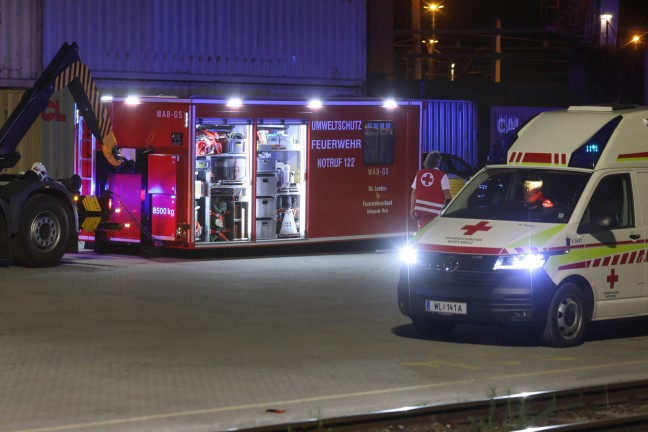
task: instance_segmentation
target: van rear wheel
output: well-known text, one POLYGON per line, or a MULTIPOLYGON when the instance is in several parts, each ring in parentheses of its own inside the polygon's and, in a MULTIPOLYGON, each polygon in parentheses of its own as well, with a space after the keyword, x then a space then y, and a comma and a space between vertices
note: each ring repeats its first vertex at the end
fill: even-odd
POLYGON ((549 305, 545 327, 541 335, 542 342, 547 346, 556 347, 569 347, 578 345, 582 343, 590 313, 589 303, 585 294, 581 288, 577 285, 572 283, 566 283, 558 288, 549 305))
POLYGON ((451 333, 455 327, 456 323, 452 322, 444 321, 425 317, 412 317, 412 322, 415 329, 421 336, 427 339, 432 339, 444 337, 451 333))

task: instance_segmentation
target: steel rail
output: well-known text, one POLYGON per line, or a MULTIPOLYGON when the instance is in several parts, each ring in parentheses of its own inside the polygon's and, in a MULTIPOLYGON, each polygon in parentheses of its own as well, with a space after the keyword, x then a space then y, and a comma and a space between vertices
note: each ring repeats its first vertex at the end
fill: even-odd
MULTIPOLYGON (((257 427, 238 430, 244 432, 288 432, 325 431, 334 432, 374 430, 381 427, 395 426, 402 431, 409 426, 421 426, 436 423, 452 426, 500 424, 504 419, 513 420, 523 418, 546 418, 558 412, 583 409, 594 411, 616 404, 648 401, 648 379, 629 382, 598 385, 558 391, 547 391, 496 397, 481 400, 450 404, 412 408, 404 408, 357 415, 325 419, 310 419, 302 421, 257 427)), ((648 413, 640 415, 623 416, 601 420, 580 420, 572 423, 553 426, 526 426, 524 430, 560 432, 567 431, 648 431, 648 413)))

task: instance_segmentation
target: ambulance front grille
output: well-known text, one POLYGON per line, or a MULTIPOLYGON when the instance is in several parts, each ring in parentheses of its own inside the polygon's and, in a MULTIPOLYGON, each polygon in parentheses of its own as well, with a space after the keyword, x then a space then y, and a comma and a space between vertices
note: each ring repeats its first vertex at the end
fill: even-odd
POLYGON ((498 256, 493 255, 473 255, 457 254, 435 253, 421 253, 418 258, 420 266, 428 270, 434 270, 448 272, 486 272, 491 273, 498 256))
POLYGON ((414 278, 429 283, 441 283, 445 285, 478 286, 485 288, 494 286, 501 282, 504 276, 503 272, 495 272, 493 269, 497 256, 481 255, 467 255, 436 253, 421 253, 418 258, 418 264, 414 272, 414 278))

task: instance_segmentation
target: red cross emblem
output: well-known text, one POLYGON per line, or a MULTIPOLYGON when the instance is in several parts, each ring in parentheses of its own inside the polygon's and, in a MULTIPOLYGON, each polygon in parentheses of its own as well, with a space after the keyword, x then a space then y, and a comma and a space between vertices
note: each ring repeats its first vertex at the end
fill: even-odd
POLYGON ((614 289, 614 284, 619 281, 619 277, 616 273, 615 275, 615 269, 613 268, 612 267, 610 275, 607 278, 607 282, 610 283, 610 289, 614 289))
POLYGON ((491 226, 487 226, 489 222, 485 221, 481 221, 475 225, 465 225, 460 229, 465 230, 464 236, 465 235, 469 236, 474 234, 479 231, 488 231, 493 227, 491 226))
POLYGON ((434 183, 434 177, 431 173, 427 172, 426 172, 422 174, 421 179, 421 184, 426 187, 431 187, 434 183))

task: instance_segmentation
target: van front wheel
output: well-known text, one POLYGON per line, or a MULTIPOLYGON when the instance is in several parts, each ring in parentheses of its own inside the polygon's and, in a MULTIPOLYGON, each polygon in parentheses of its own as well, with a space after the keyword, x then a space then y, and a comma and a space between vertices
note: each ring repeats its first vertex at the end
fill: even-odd
POLYGON ((569 347, 578 345, 582 342, 585 332, 587 323, 589 319, 589 309, 584 292, 578 285, 571 283, 566 283, 558 288, 550 303, 547 313, 547 318, 545 326, 541 336, 542 341, 545 345, 555 347, 569 347))

